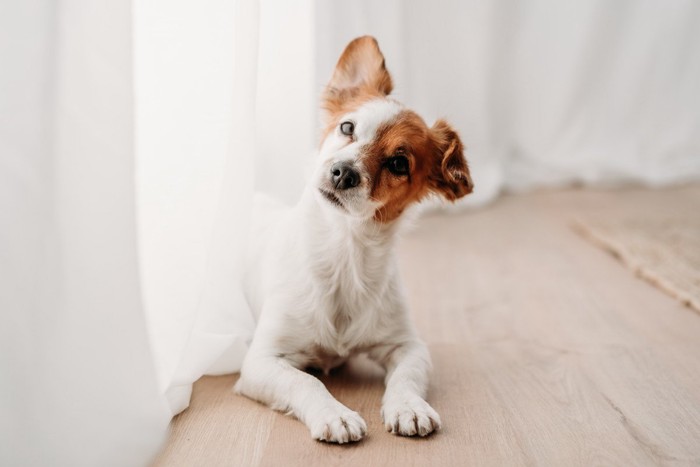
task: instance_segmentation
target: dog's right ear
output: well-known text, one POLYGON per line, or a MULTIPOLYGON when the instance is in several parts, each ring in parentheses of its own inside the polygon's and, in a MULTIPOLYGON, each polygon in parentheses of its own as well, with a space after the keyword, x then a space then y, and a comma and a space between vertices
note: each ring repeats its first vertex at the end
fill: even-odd
POLYGON ((371 36, 363 36, 353 40, 347 45, 336 66, 332 77, 325 89, 322 97, 324 109, 331 115, 342 112, 347 103, 357 99, 386 96, 391 92, 393 87, 391 77, 386 68, 384 57, 375 38, 371 36))

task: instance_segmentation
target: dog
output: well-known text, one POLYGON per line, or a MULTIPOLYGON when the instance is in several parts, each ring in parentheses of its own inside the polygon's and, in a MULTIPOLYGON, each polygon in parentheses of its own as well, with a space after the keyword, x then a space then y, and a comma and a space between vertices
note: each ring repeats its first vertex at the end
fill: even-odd
POLYGON ((257 317, 257 328, 234 389, 238 393, 292 415, 305 423, 314 439, 335 443, 358 442, 367 432, 366 423, 359 414, 337 401, 317 378, 303 370, 314 367, 327 372, 355 355, 365 354, 386 370, 381 416, 388 432, 405 436, 426 436, 441 427, 440 417, 426 401, 431 363, 427 347, 418 337, 408 315, 406 299, 397 270, 394 247, 406 210, 425 198, 435 194, 451 202, 470 193, 474 189, 458 132, 442 119, 429 128, 418 115, 390 97, 393 85, 376 39, 367 35, 348 43, 322 96, 324 124, 316 169, 297 206, 285 209, 264 200, 258 200, 254 212, 245 288, 249 302, 257 317))

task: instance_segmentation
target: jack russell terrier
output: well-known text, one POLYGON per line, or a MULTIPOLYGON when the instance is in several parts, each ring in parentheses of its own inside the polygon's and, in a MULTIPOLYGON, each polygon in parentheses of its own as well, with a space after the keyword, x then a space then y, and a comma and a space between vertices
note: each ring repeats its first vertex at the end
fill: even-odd
POLYGON ((459 135, 442 119, 429 128, 418 115, 390 97, 392 82, 376 40, 366 35, 348 43, 322 96, 325 126, 315 173, 298 204, 292 208, 278 208, 269 202, 254 209, 246 289, 249 301, 258 319, 257 327, 235 388, 236 392, 294 416, 307 425, 313 439, 336 443, 358 441, 367 433, 366 423, 359 414, 337 401, 317 378, 303 371, 310 366, 328 371, 356 355, 364 353, 387 371, 381 413, 386 430, 402 436, 426 436, 442 426, 438 413, 425 401, 431 364, 427 347, 419 338, 411 322, 394 255, 394 246, 405 209, 432 194, 453 201, 470 193, 473 187, 459 135))

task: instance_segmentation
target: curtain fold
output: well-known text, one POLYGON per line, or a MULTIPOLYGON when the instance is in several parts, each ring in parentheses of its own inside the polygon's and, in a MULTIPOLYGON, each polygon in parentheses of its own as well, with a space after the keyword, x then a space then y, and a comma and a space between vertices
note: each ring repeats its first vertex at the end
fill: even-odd
POLYGON ((163 439, 170 414, 157 388, 140 297, 133 173, 134 163, 131 21, 130 4, 99 0, 30 0, 23 2, 3 2, 0 14, 0 63, 0 251, 0 465, 110 466, 141 465, 153 457, 163 439))
POLYGON ((248 229, 248 214, 254 181, 256 86, 257 88, 259 2, 249 0, 209 2, 205 9, 201 4, 160 0, 135 4, 136 38, 135 76, 137 108, 137 188, 141 270, 143 275, 144 300, 160 389, 165 396, 174 415, 188 407, 192 383, 205 373, 234 372, 239 367, 254 328, 254 322, 240 287, 241 260, 248 229))
POLYGON ((316 95, 313 83, 313 5, 311 0, 290 3, 285 0, 212 1, 204 8, 198 3, 160 0, 135 4, 135 44, 137 200, 143 296, 160 389, 165 396, 174 415, 188 407, 192 384, 202 375, 238 372, 256 325, 241 288, 242 258, 247 241, 249 209, 255 188, 294 201, 304 182, 304 168, 314 148, 316 95))

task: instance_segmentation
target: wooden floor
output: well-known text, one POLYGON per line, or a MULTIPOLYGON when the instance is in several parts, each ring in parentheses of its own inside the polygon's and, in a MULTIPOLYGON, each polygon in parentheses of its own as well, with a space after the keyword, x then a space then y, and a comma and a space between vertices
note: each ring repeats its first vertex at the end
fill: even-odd
POLYGON ((700 315, 631 273, 621 262, 577 234, 571 227, 572 219, 588 215, 656 215, 678 206, 700 206, 699 186, 653 191, 648 190, 548 192, 502 199, 487 208, 457 216, 425 218, 400 244, 400 260, 417 327, 431 349, 435 369, 429 400, 442 417, 443 430, 427 439, 402 439, 385 432, 380 421, 381 373, 361 361, 323 379, 338 400, 359 412, 369 424, 369 435, 358 444, 339 446, 313 441, 301 423, 230 392, 236 377, 203 378, 196 384, 191 407, 173 421, 171 438, 155 464, 162 466, 268 465, 275 466, 500 465, 591 466, 700 465, 700 315))

